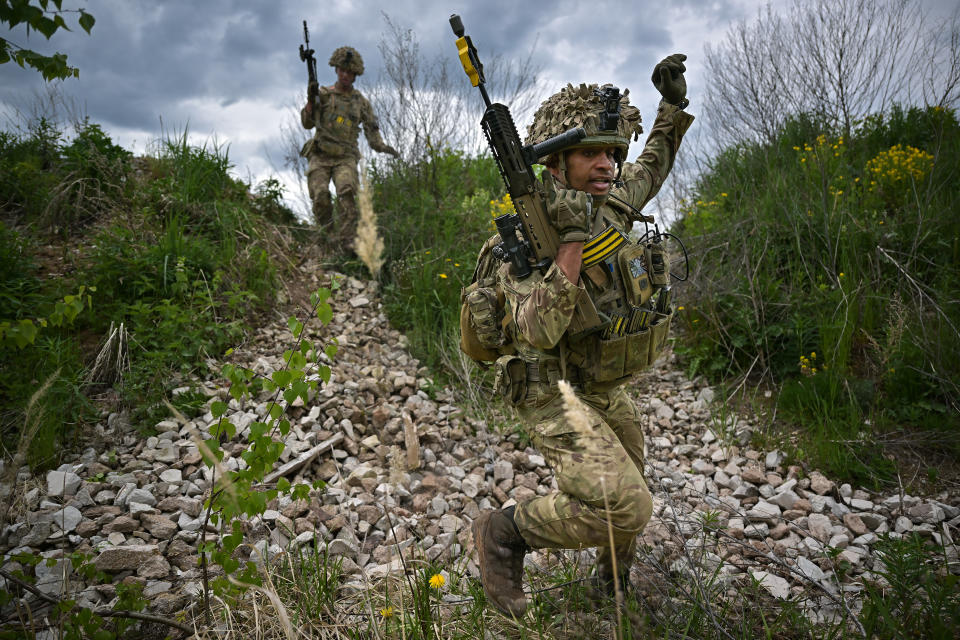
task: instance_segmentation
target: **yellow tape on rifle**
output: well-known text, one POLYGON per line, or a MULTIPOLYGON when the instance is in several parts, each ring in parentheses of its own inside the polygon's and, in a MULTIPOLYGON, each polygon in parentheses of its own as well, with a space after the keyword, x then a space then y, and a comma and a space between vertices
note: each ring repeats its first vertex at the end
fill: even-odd
POLYGON ((465 71, 474 87, 478 86, 479 82, 479 75, 470 58, 469 51, 466 35, 457 39, 456 44, 458 48, 459 58, 465 71))

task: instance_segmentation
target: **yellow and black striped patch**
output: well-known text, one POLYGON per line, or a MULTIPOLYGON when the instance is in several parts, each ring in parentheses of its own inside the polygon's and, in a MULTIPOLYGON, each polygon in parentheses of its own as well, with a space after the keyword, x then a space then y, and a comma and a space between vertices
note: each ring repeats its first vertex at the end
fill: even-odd
POLYGON ((592 238, 585 243, 582 254, 583 268, 587 268, 616 254, 619 249, 627 240, 626 236, 621 233, 614 227, 610 227, 592 238))

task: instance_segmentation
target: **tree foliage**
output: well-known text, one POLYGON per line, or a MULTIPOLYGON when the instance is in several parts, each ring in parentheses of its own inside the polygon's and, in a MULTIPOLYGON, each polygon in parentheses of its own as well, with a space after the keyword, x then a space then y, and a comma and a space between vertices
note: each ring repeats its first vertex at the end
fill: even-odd
POLYGON ((794 0, 789 10, 783 11, 769 3, 752 22, 743 21, 731 28, 723 42, 713 48, 708 45, 706 65, 712 80, 707 86, 705 112, 722 143, 738 143, 747 140, 773 142, 788 119, 800 113, 817 114, 830 126, 841 128, 848 138, 859 120, 872 113, 883 112, 893 103, 951 107, 960 99, 960 13, 949 20, 936 22, 924 12, 918 0, 794 0))
MULTIPOLYGON (((33 30, 39 32, 48 40, 60 29, 71 31, 63 15, 76 12, 78 25, 89 34, 95 22, 95 18, 83 9, 67 10, 62 9, 62 0, 0 0, 0 22, 6 23, 11 30, 21 25, 25 26, 27 35, 33 30)), ((71 77, 79 77, 79 69, 68 64, 66 55, 58 52, 50 56, 23 47, 5 38, 0 37, 0 65, 12 61, 24 68, 29 66, 40 72, 46 81, 71 77)))

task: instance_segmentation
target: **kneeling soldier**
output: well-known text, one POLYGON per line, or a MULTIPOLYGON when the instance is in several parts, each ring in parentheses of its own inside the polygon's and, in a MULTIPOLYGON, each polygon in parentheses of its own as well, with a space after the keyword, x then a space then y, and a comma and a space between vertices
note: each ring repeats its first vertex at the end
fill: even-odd
POLYGON ((615 558, 619 581, 628 575, 638 535, 651 517, 652 500, 643 475, 643 436, 640 426, 641 412, 622 388, 635 373, 653 363, 665 344, 671 316, 665 254, 625 240, 634 222, 651 220, 639 211, 658 192, 673 164, 680 142, 694 118, 681 110, 687 105, 682 54, 664 58, 654 69, 653 82, 664 98, 642 153, 634 163, 624 162, 631 138, 641 133, 640 112, 612 87, 568 86, 544 102, 536 113, 525 144, 535 144, 579 125, 587 131, 585 139, 547 158, 543 177, 551 217, 562 242, 553 264, 543 274, 536 270, 520 281, 505 263, 496 274, 515 330, 511 366, 498 368, 498 382, 523 391, 510 399, 527 425, 532 441, 554 471, 558 489, 502 510, 484 512, 474 521, 473 530, 484 591, 489 601, 506 614, 522 616, 528 604, 522 589, 523 558, 528 549, 599 547, 597 573, 602 585, 612 590, 615 558), (579 296, 588 296, 601 316, 609 321, 602 331, 571 333, 570 322, 579 296), (570 420, 564 411, 557 383, 567 379, 588 413, 583 420, 570 420), (615 126, 606 124, 611 94, 619 116, 615 126), (524 380, 499 380, 505 371, 524 380), (654 294, 664 298, 652 305, 654 294))

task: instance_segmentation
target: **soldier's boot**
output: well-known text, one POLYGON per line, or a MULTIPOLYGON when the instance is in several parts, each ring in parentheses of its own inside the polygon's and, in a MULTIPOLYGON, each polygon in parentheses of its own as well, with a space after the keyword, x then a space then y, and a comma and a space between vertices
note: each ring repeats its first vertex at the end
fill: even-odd
POLYGON ((524 557, 529 548, 521 536, 513 518, 513 507, 504 510, 483 512, 472 524, 472 531, 477 552, 482 585, 487 600, 507 616, 522 617, 527 607, 527 599, 523 592, 523 563, 524 557))
MULTIPOLYGON (((597 576, 598 588, 611 599, 615 598, 616 590, 614 582, 613 554, 609 548, 603 547, 598 549, 597 568, 597 576)), ((626 597, 631 589, 631 585, 629 577, 633 559, 633 549, 629 550, 618 550, 616 554, 616 578, 621 593, 626 597)))

